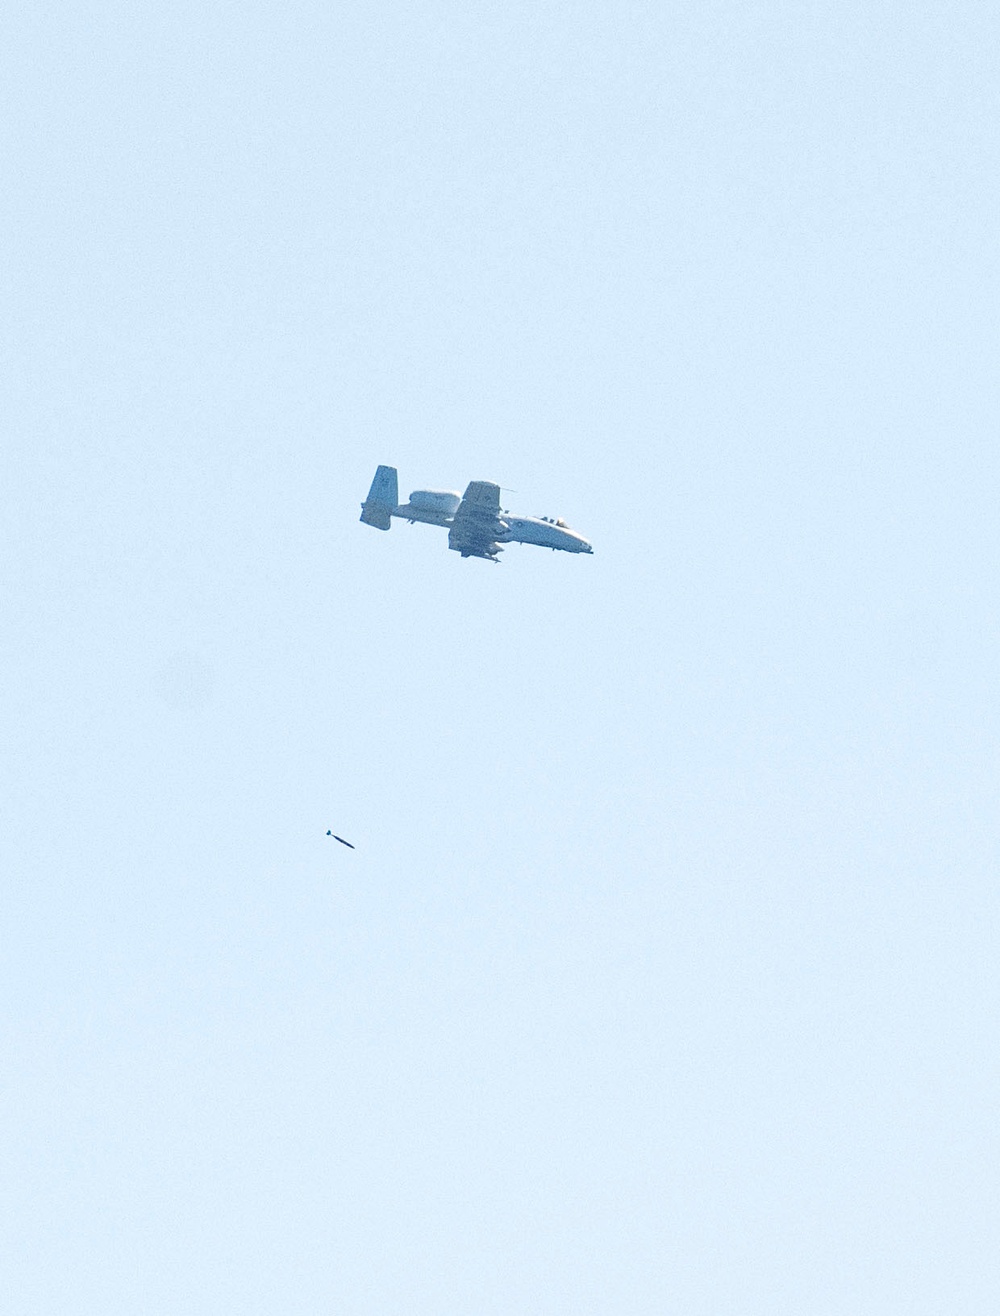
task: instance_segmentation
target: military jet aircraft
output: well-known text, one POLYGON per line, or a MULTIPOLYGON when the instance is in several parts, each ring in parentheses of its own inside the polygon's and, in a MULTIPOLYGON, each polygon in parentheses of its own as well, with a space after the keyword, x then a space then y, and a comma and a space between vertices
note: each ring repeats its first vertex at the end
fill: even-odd
POLYGON ((471 481, 463 495, 453 491, 415 490, 406 505, 399 505, 397 469, 389 466, 379 465, 366 500, 362 505, 361 522, 382 530, 390 530, 392 517, 449 528, 449 548, 466 557, 479 557, 496 563, 504 545, 511 542, 527 543, 575 553, 593 553, 592 545, 560 519, 513 516, 500 508, 500 485, 484 481, 471 481))

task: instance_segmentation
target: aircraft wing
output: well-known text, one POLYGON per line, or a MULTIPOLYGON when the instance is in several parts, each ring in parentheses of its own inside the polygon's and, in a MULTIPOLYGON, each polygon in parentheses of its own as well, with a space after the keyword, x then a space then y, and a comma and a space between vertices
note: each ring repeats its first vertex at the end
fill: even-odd
POLYGON ((500 516, 500 485, 483 481, 473 481, 468 486, 460 504, 455 513, 449 532, 449 547, 466 555, 494 557, 496 551, 495 538, 507 528, 500 516))

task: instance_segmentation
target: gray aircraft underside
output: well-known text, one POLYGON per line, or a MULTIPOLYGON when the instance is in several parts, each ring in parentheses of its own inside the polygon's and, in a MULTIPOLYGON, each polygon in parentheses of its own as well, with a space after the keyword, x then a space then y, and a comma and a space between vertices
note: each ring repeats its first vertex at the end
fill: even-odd
POLYGON ((499 507, 500 485, 484 481, 471 481, 463 495, 453 491, 415 490, 407 503, 399 505, 397 468, 379 465, 368 496, 362 506, 361 522, 382 530, 390 530, 392 517, 444 527, 449 531, 449 548, 466 557, 479 557, 496 562, 505 543, 520 542, 576 553, 593 553, 591 544, 560 519, 513 516, 499 507))

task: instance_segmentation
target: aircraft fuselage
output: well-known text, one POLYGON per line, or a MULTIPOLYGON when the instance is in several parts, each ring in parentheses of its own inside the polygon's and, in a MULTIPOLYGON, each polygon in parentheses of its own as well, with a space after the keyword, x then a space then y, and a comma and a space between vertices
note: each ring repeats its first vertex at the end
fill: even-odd
POLYGON ((498 543, 519 542, 579 553, 592 553, 592 546, 583 536, 566 526, 541 518, 522 517, 503 514, 502 518, 507 527, 506 531, 496 536, 498 543))

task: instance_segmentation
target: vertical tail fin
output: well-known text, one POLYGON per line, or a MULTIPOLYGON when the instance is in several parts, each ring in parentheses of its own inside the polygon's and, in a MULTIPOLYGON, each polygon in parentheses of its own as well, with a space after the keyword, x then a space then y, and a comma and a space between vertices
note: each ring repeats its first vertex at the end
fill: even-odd
POLYGON ((398 484, 396 468, 379 464, 366 500, 362 505, 361 522, 383 530, 389 530, 391 526, 391 513, 395 511, 398 504, 398 484))

